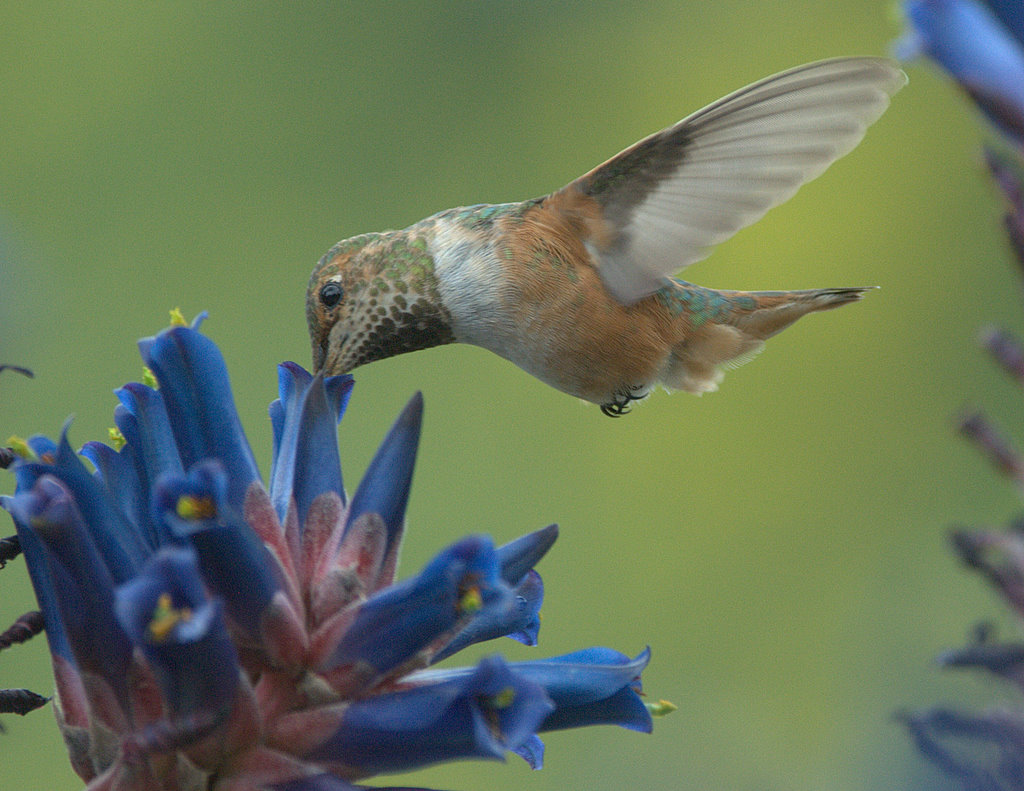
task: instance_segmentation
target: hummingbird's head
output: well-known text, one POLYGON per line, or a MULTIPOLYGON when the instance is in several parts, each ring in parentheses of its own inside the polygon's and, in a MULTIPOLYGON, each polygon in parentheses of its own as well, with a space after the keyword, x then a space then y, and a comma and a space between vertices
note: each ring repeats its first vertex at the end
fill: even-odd
POLYGON ((310 278, 306 301, 307 322, 311 340, 314 371, 335 375, 346 373, 363 364, 454 340, 450 326, 450 319, 439 298, 432 260, 423 241, 404 232, 387 232, 361 235, 338 243, 319 261, 310 278))

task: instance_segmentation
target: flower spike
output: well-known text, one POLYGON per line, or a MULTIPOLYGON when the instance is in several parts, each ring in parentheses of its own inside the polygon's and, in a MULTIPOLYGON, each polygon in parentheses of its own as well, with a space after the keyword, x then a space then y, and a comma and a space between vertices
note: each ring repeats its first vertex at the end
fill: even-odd
POLYGON ((57 443, 38 435, 23 443, 11 464, 18 488, 0 504, 14 519, 49 641, 59 704, 54 707, 75 770, 92 791, 178 791, 206 787, 229 791, 356 791, 362 778, 464 758, 503 760, 511 751, 539 769, 545 749, 538 732, 605 722, 648 731, 651 717, 637 694, 647 652, 632 660, 610 649, 593 649, 548 660, 511 664, 493 655, 470 667, 423 670, 469 645, 504 636, 535 645, 544 586, 534 566, 554 544, 558 529, 553 525, 496 548, 488 536, 475 535, 453 542, 410 579, 394 581, 422 422, 423 398, 415 393, 387 434, 350 501, 344 495, 336 431, 353 387, 351 376, 321 377, 289 362, 278 367, 279 399, 270 406, 274 443, 269 490, 262 484, 233 403, 224 362, 215 344, 198 332, 199 319, 188 327, 182 322, 139 345, 155 380, 118 389, 115 419, 122 444, 87 443, 82 452, 97 469, 90 474, 63 434, 57 443))

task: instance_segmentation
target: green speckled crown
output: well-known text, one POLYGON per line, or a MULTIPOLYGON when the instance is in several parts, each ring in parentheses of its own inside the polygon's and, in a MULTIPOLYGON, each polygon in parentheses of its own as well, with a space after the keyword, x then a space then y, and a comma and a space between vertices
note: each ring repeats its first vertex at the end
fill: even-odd
POLYGON ((350 315, 359 317, 359 321, 353 323, 346 356, 346 367, 350 368, 405 352, 414 351, 454 341, 450 317, 441 302, 434 272, 434 262, 427 249, 426 240, 420 235, 407 231, 365 234, 339 242, 324 257, 313 272, 311 284, 337 276, 344 287, 350 315))

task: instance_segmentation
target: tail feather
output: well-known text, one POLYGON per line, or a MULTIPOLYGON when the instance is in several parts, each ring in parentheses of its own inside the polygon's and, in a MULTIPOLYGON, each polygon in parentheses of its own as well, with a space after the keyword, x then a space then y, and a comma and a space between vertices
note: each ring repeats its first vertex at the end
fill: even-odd
POLYGON ((668 388, 685 390, 697 394, 716 390, 727 368, 737 367, 753 358, 763 347, 765 340, 781 331, 808 313, 832 309, 862 299, 865 292, 874 287, 837 288, 782 292, 749 292, 742 296, 754 298, 754 305, 748 309, 735 310, 725 322, 707 324, 674 348, 662 377, 663 382, 668 388))
POLYGON ((862 299, 865 293, 875 287, 856 287, 852 288, 834 288, 781 292, 754 292, 750 294, 755 300, 755 306, 749 311, 735 313, 731 324, 760 340, 765 340, 784 329, 808 313, 833 309, 862 299))

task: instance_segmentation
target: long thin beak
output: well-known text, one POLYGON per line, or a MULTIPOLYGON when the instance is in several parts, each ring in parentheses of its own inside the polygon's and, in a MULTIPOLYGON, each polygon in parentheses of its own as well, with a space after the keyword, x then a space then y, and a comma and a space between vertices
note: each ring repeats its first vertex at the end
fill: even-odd
POLYGON ((326 361, 328 344, 326 337, 321 341, 313 339, 312 343, 312 365, 314 373, 319 373, 322 369, 326 361))
POLYGON ((319 344, 315 340, 313 346, 313 358, 314 372, 320 372, 327 376, 340 375, 348 372, 350 366, 344 366, 345 351, 349 333, 344 334, 337 338, 332 337, 334 333, 328 333, 319 344))

